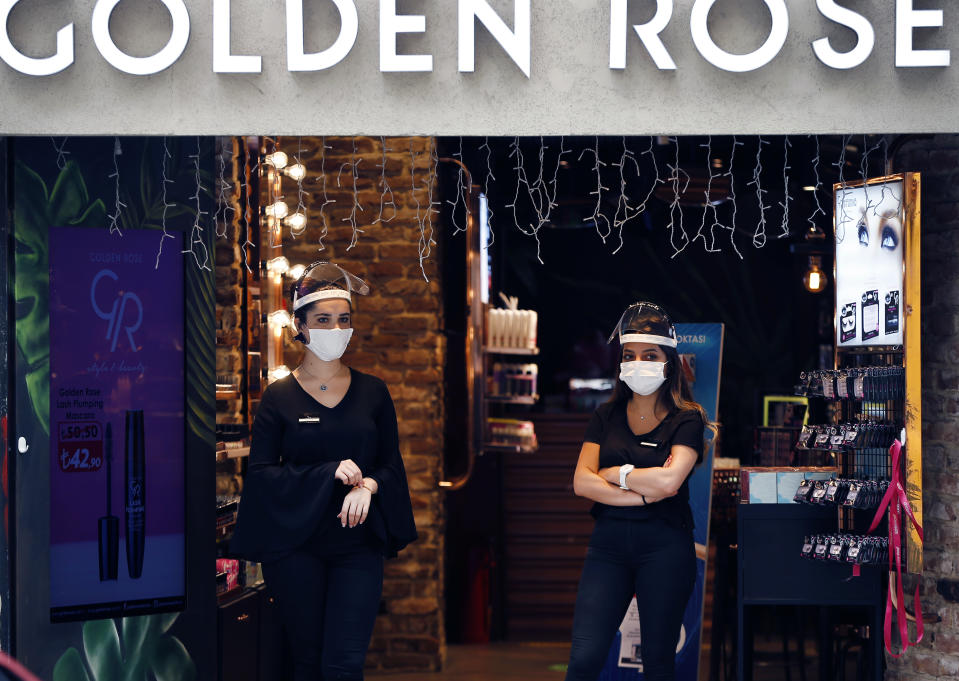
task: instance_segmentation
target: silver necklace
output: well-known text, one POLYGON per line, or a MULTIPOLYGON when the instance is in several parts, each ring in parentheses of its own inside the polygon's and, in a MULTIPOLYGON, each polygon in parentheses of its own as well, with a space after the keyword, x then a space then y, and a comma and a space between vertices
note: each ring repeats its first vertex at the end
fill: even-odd
POLYGON ((328 378, 324 380, 301 368, 301 372, 306 373, 314 378, 321 380, 320 386, 320 390, 324 392, 328 390, 328 384, 341 372, 345 365, 341 365, 339 369, 332 375, 328 378))

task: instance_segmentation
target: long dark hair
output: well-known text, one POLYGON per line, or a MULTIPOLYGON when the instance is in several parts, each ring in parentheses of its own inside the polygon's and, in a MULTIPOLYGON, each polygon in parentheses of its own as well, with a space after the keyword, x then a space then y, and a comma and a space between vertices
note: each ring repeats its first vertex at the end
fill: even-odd
MULTIPOLYGON (((676 349, 668 346, 660 345, 658 347, 666 354, 666 380, 657 392, 657 406, 669 412, 691 410, 699 412, 706 427, 715 437, 718 433, 718 429, 715 423, 710 420, 703 406, 695 400, 684 370, 680 356, 676 349)), ((627 403, 634 393, 617 375, 616 382, 613 393, 609 401, 614 404, 627 403)))

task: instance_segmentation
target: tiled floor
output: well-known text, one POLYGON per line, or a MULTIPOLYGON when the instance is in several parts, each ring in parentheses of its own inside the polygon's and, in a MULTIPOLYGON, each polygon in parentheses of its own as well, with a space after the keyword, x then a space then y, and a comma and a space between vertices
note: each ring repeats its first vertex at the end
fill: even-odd
POLYGON ((486 645, 449 645, 446 668, 441 672, 434 674, 415 673, 385 674, 367 674, 365 678, 389 681, 563 681, 569 650, 569 644, 539 643, 497 643, 486 645))
MULTIPOLYGON (((446 668, 441 672, 433 674, 419 672, 413 673, 368 673, 365 678, 383 681, 563 681, 569 650, 569 644, 551 643, 495 643, 487 645, 449 645, 446 668)), ((783 681, 788 675, 777 653, 778 640, 772 639, 758 641, 754 670, 753 681, 783 681)), ((809 681, 817 680, 815 649, 809 648, 806 669, 809 681)), ((708 663, 705 657, 700 679, 708 679, 708 663)), ((791 678, 800 678, 794 661, 791 678)), ((847 678, 856 678, 854 669, 850 668, 847 678)))

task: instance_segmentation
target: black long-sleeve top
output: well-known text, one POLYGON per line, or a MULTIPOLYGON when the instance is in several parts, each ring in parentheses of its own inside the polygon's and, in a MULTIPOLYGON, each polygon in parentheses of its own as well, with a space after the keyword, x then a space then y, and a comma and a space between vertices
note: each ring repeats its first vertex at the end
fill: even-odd
MULTIPOLYGON (((697 464, 703 461, 705 424, 699 411, 693 409, 673 411, 651 431, 642 435, 635 435, 629 427, 626 411, 626 402, 605 403, 597 408, 589 424, 584 440, 600 445, 599 469, 632 463, 637 469, 663 466, 671 451, 672 445, 685 445, 697 451, 697 464)), ((628 519, 662 518, 693 527, 693 520, 689 502, 688 475, 676 495, 649 505, 617 507, 596 502, 590 511, 596 517, 614 517, 628 519)))
POLYGON ((265 390, 252 428, 250 457, 235 530, 229 549, 237 556, 261 562, 278 559, 298 549, 324 554, 345 553, 372 547, 390 557, 417 538, 406 475, 400 452, 396 412, 387 387, 379 378, 351 369, 351 383, 341 402, 329 409, 306 392, 292 375, 274 382, 265 390), (337 515, 350 488, 333 476, 341 460, 353 459, 364 475, 377 481, 378 493, 373 495, 367 522, 354 528, 342 527, 337 515))

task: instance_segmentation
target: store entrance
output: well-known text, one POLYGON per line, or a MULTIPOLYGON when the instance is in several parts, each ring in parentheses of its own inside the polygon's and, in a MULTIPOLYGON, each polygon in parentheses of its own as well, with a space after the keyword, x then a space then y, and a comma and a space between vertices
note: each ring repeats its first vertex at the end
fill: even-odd
MULTIPOLYGON (((572 494, 572 477, 590 413, 609 397, 619 366, 618 345, 606 342, 623 307, 637 300, 656 300, 681 322, 713 322, 725 325, 718 421, 722 424, 706 499, 710 531, 702 548, 704 616, 696 621, 698 678, 732 678, 736 647, 736 518, 739 466, 835 465, 828 455, 797 454, 793 448, 796 423, 782 410, 770 410, 771 396, 792 397, 797 377, 807 369, 833 366, 833 267, 825 236, 832 233, 832 185, 885 174, 893 140, 873 136, 773 137, 446 138, 440 141, 440 155, 464 159, 475 192, 484 194, 478 222, 487 231, 479 236, 482 270, 489 286, 488 309, 508 307, 515 296, 519 309, 538 313, 536 355, 486 352, 482 388, 475 393, 483 401, 491 446, 478 445, 468 483, 447 494, 447 629, 450 642, 569 642, 577 586, 592 526, 588 501, 572 494), (498 428, 514 428, 510 447, 499 447, 498 428), (531 448, 521 439, 527 430, 536 440, 531 448)), ((468 233, 445 235, 444 266, 447 326, 451 331, 447 382, 453 387, 459 370, 452 343, 463 343, 461 320, 468 291, 460 286, 468 233)), ((757 650, 815 640, 821 625, 810 614, 768 611, 754 630, 782 633, 756 639, 757 650)), ((446 454, 448 480, 471 470, 465 443, 450 435, 459 429, 452 415, 464 411, 466 388, 462 385, 446 394, 449 420, 446 454)), ((453 167, 441 176, 448 222, 464 221, 469 184, 453 167)), ((486 345, 494 344, 486 317, 486 345)), ((827 418, 817 410, 806 419, 827 418)))

